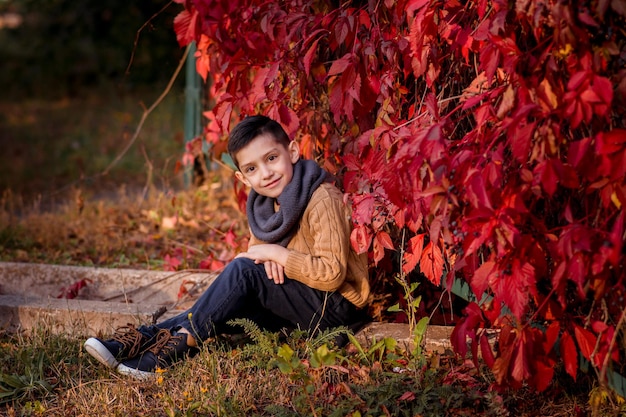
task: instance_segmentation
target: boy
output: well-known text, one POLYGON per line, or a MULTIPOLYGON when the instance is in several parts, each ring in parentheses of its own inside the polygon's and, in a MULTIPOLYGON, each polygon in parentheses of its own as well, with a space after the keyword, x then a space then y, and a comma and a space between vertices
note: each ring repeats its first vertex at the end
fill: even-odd
POLYGON ((247 252, 241 253, 230 263, 188 311, 156 325, 119 329, 113 339, 105 341, 92 337, 85 342, 85 350, 106 366, 117 367, 118 372, 140 378, 153 376, 157 368, 167 368, 177 361, 196 352, 200 343, 213 335, 232 332, 226 322, 236 318, 249 318, 263 328, 273 331, 286 327, 291 329, 300 327, 314 332, 340 326, 356 329, 368 319, 364 309, 368 303, 370 289, 368 281, 367 258, 365 254, 357 255, 350 246, 351 225, 349 208, 343 203, 342 193, 328 181, 329 175, 313 161, 301 160, 298 142, 290 140, 278 122, 264 116, 252 116, 244 119, 232 130, 227 148, 237 168, 236 177, 251 188, 247 203, 247 213, 251 236, 247 252))

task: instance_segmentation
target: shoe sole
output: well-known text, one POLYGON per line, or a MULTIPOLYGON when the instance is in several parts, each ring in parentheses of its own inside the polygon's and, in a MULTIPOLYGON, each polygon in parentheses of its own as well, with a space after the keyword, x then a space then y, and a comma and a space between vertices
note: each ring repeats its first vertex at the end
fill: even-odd
POLYGON ((117 368, 117 372, 123 375, 130 376, 136 379, 141 380, 147 380, 152 379, 156 377, 156 373, 151 372, 143 371, 133 368, 127 366, 122 363, 120 363, 117 368))
POLYGON ((111 353, 98 339, 94 338, 89 338, 84 344, 85 350, 93 357, 101 363, 111 368, 116 368, 120 364, 118 361, 111 353))

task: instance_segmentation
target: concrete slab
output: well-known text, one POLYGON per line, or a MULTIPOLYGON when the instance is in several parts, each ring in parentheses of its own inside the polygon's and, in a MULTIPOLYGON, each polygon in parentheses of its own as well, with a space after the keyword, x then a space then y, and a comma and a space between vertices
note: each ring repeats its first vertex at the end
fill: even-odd
POLYGON ((183 271, 175 272, 123 269, 69 266, 42 264, 0 262, 0 295, 24 295, 43 298, 56 298, 77 283, 83 281, 85 285, 76 294, 75 299, 97 300, 113 302, 165 304, 176 302, 181 285, 200 294, 215 278, 217 274, 197 271, 183 271))
POLYGON ((45 299, 14 295, 0 295, 0 327, 10 332, 14 332, 23 330, 29 332, 41 327, 55 334, 61 334, 78 333, 82 335, 109 335, 118 327, 129 323, 136 325, 143 323, 149 323, 162 306, 149 304, 124 304, 99 301, 91 300, 58 299, 54 298, 45 299))
POLYGON ((193 271, 172 272, 101 268, 19 263, 0 263, 0 328, 12 331, 19 329, 28 331, 41 324, 48 324, 54 332, 80 332, 84 334, 111 334, 116 327, 130 323, 150 323, 156 315, 162 320, 185 310, 215 280, 216 274, 193 271), (85 284, 73 299, 57 298, 59 294, 81 281, 85 284), (177 297, 182 287, 187 292, 182 298, 177 297))
MULTIPOLYGON (((20 263, 0 263, 0 329, 30 331, 42 325, 56 333, 78 333, 84 335, 110 335, 118 327, 129 323, 137 325, 151 323, 157 315, 159 321, 184 311, 216 278, 216 274, 192 271, 174 272, 116 269, 20 263), (85 279, 86 286, 80 289, 74 299, 57 298, 60 292, 85 279), (182 285, 190 293, 179 301, 178 295, 182 285)), ((402 346, 412 350, 412 338, 407 324, 391 323, 371 323, 357 334, 357 339, 366 346, 385 337, 393 337, 402 346)), ((442 353, 451 349, 450 341, 451 327, 439 326, 428 326, 425 350, 442 353)))
MULTIPOLYGON (((395 339, 401 347, 409 351, 414 348, 413 340, 408 324, 400 323, 387 323, 375 322, 369 324, 356 335, 358 341, 368 346, 387 337, 395 339)), ((452 350, 450 339, 453 327, 445 326, 437 326, 431 325, 427 327, 424 339, 424 351, 431 352, 444 353, 452 350)))

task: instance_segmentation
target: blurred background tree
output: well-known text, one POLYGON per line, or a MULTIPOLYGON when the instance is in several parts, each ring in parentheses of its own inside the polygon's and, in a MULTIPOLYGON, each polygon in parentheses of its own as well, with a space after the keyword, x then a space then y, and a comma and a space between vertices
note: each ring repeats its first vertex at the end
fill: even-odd
POLYGON ((100 175, 128 143, 145 108, 151 105, 162 92, 172 76, 184 53, 177 42, 173 27, 173 19, 182 7, 168 0, 147 0, 132 2, 124 0, 0 0, 0 150, 0 193, 10 190, 27 198, 42 196, 44 205, 49 207, 51 199, 58 200, 74 187, 85 187, 92 192, 108 193, 122 185, 150 183, 162 187, 180 183, 174 168, 183 151, 184 76, 179 76, 171 92, 142 128, 140 136, 132 148, 106 176, 100 175))
POLYGON ((0 88, 5 99, 11 97, 36 97, 54 98, 80 95, 87 89, 114 84, 120 94, 138 87, 153 86, 161 81, 169 79, 183 52, 178 45, 172 30, 172 19, 180 8, 165 0, 130 2, 123 0, 84 0, 79 2, 67 0, 0 0, 0 88), (144 28, 139 35, 132 62, 127 73, 138 31, 145 24, 144 28))

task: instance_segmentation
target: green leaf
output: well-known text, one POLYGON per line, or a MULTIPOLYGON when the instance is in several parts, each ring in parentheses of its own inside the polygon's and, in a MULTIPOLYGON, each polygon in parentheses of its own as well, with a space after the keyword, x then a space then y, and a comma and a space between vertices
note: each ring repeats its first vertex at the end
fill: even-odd
POLYGON ((398 303, 394 305, 389 307, 387 311, 392 312, 399 312, 403 311, 400 307, 399 303, 398 303))
POLYGON ((283 344, 278 350, 278 351, 277 355, 281 358, 288 362, 290 362, 292 357, 293 357, 294 351, 287 344, 283 344))
POLYGON ((429 323, 429 318, 427 317, 422 317, 418 322, 415 327, 415 333, 420 335, 424 335, 426 331, 428 323, 429 323))

